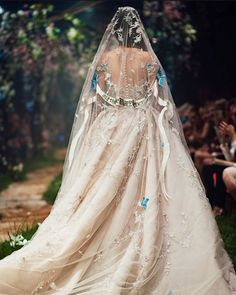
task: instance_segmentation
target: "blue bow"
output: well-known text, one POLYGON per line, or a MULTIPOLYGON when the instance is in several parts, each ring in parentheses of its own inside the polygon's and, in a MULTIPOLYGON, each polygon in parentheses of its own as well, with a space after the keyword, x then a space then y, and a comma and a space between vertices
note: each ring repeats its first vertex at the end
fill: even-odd
POLYGON ((147 204, 149 200, 149 198, 145 197, 144 196, 141 202, 140 201, 141 206, 145 208, 146 209, 147 208, 147 204))
POLYGON ((95 70, 91 83, 91 87, 92 91, 96 91, 96 89, 98 82, 98 74, 97 70, 95 70))
POLYGON ((159 69, 156 76, 158 80, 158 83, 162 88, 164 84, 164 82, 166 79, 166 75, 163 73, 162 72, 160 67, 159 69))

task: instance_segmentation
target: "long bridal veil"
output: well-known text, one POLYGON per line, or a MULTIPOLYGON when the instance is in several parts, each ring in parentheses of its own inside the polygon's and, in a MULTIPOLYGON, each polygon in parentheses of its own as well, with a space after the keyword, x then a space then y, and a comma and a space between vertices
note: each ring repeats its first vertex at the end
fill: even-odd
MULTIPOLYGON (((199 247, 204 241, 201 236, 203 228, 195 227, 193 233, 190 228, 199 222, 199 218, 189 223, 182 238, 168 231, 167 226, 179 222, 178 210, 186 200, 186 209, 196 204, 199 215, 204 214, 206 224, 215 236, 221 250, 220 238, 202 183, 190 157, 174 102, 169 89, 165 72, 152 48, 137 11, 131 7, 120 7, 115 14, 105 32, 89 70, 78 102, 63 168, 62 183, 51 212, 28 244, 0 262, 0 294, 129 294, 166 294, 168 282, 157 284, 165 280, 169 265, 170 240, 176 243, 173 259, 180 266, 179 260, 184 259, 178 247, 188 247, 187 239, 193 234, 199 234, 199 247), (171 161, 176 161, 183 169, 186 176, 183 186, 191 185, 189 190, 179 187, 179 193, 169 189, 169 181, 176 181, 178 171, 171 180, 165 175, 171 161), (177 151, 184 158, 170 159, 172 150, 177 151), (168 204, 174 204, 178 204, 169 217, 167 213, 168 204), (146 285, 156 292, 151 293, 146 285), (193 196, 185 196, 192 191, 193 196)), ((175 272, 175 279, 166 279, 182 291, 167 294, 204 294, 200 288, 198 293, 191 293, 189 288, 198 288, 192 282, 194 274, 199 281, 205 280, 201 270, 207 252, 195 253, 186 250, 186 270, 175 272), (191 268, 196 270, 195 274, 191 272, 191 268)), ((226 280, 230 281, 234 273, 232 265, 226 253, 221 251, 217 269, 232 271, 226 273, 226 280)), ((215 268, 215 261, 209 262, 209 270, 215 268)), ((181 221, 186 222, 184 212, 181 221)), ((171 167, 170 173, 176 173, 171 167)))
POLYGON ((167 83, 167 78, 164 70, 159 60, 153 50, 137 11, 131 7, 122 7, 118 9, 107 28, 104 34, 89 70, 80 96, 75 115, 66 156, 64 164, 62 185, 56 203, 68 188, 73 180, 70 175, 77 154, 84 142, 85 136, 102 109, 105 109, 110 105, 118 110, 129 103, 137 107, 148 103, 159 112, 163 112, 163 124, 165 129, 174 128, 178 134, 183 144, 188 152, 188 148, 183 134, 182 127, 174 102, 167 83), (105 98, 101 99, 103 92, 112 97, 113 101, 105 98), (143 101, 138 101, 141 96, 145 97, 143 101), (131 67, 132 64, 132 68, 127 72, 127 68, 131 67), (119 98, 127 98, 122 100, 119 98))

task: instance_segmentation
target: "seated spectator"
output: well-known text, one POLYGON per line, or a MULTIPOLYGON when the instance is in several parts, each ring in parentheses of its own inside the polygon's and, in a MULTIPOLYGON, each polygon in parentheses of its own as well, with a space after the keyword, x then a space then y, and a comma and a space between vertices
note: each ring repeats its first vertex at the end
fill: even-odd
POLYGON ((227 191, 233 198, 235 202, 236 200, 236 167, 228 167, 224 169, 223 174, 223 180, 225 185, 227 189, 227 191))
MULTIPOLYGON (((230 140, 230 146, 229 151, 230 159, 228 160, 235 161, 236 147, 236 134, 234 126, 232 124, 228 124, 224 121, 223 120, 220 124, 220 131, 223 137, 224 137, 228 136, 230 140)), ((234 199, 236 202, 236 163, 234 168, 234 166, 230 167, 224 169, 223 174, 223 180, 226 186, 227 190, 234 199)))
POLYGON ((230 191, 236 194, 236 171, 234 175, 233 170, 227 168, 223 165, 215 162, 215 157, 222 160, 233 161, 236 148, 236 137, 234 129, 236 125, 236 104, 235 100, 231 100, 228 104, 225 99, 221 99, 214 102, 207 102, 202 106, 197 108, 190 105, 186 105, 185 108, 181 108, 180 118, 183 124, 184 133, 193 159, 196 167, 198 170, 205 186, 207 195, 212 206, 213 213, 216 215, 221 215, 227 210, 226 206, 226 197, 230 191), (230 124, 223 122, 223 118, 230 124))

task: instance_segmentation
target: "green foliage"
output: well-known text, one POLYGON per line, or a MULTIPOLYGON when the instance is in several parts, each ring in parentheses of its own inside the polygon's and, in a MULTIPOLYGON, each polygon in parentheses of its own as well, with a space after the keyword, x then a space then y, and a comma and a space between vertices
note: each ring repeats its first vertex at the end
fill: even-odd
POLYGON ((23 163, 19 163, 15 165, 10 167, 9 172, 8 170, 8 175, 11 177, 12 181, 22 181, 26 179, 26 171, 25 171, 23 163))
POLYGON ((218 216, 217 215, 216 220, 220 230, 225 246, 226 249, 234 264, 235 267, 236 265, 236 230, 235 232, 236 224, 236 213, 231 214, 233 215, 218 216))
POLYGON ((23 163, 19 163, 19 164, 12 166, 9 168, 7 173, 6 174, 0 175, 0 192, 4 190, 14 181, 22 181, 26 179, 26 171, 24 166, 23 163))
POLYGON ((33 159, 29 159, 25 161, 23 168, 22 166, 23 171, 9 170, 7 174, 3 175, 0 175, 0 192, 4 190, 14 181, 22 181, 24 180, 28 177, 26 176, 28 172, 32 171, 46 167, 58 164, 63 163, 63 160, 61 159, 56 158, 55 155, 56 150, 51 150, 48 154, 35 156, 33 159))
POLYGON ((196 39, 197 30, 192 25, 190 17, 185 10, 185 6, 183 1, 144 1, 143 13, 146 18, 147 27, 146 25, 147 32, 152 42, 152 47, 162 62, 165 69, 168 74, 168 78, 173 82, 178 77, 179 77, 184 67, 191 68, 191 45, 196 39))
POLYGON ((20 10, 16 13, 5 12, 0 17, 1 24, 0 31, 0 43, 4 45, 4 49, 9 56, 8 63, 14 64, 17 60, 19 62, 17 66, 35 74, 43 67, 46 60, 55 61, 55 54, 61 50, 63 50, 62 46, 72 46, 71 50, 78 55, 80 55, 78 44, 75 42, 80 42, 84 39, 83 24, 79 18, 66 14, 63 20, 57 22, 53 21, 54 5, 33 4, 24 10, 20 10), (43 63, 37 62, 40 58, 43 63))
MULTIPOLYGON (((12 140, 9 136, 11 127, 8 119, 12 113, 18 113, 17 106, 22 111, 22 103, 25 107, 24 112, 30 113, 32 129, 34 133, 33 152, 35 154, 42 152, 42 132, 46 125, 45 120, 49 106, 48 92, 50 91, 51 87, 50 83, 57 75, 62 74, 62 70, 67 73, 67 78, 69 72, 68 67, 75 64, 75 60, 78 61, 83 52, 85 28, 81 20, 75 16, 67 14, 63 17, 58 19, 54 10, 54 6, 41 3, 29 5, 23 5, 24 9, 21 9, 16 12, 0 11, 0 61, 1 65, 0 70, 0 170, 2 168, 18 179, 25 176, 21 173, 19 173, 12 168, 19 165, 23 160, 18 157, 14 158, 12 155, 19 155, 19 151, 13 152, 14 145, 11 145, 11 156, 9 154, 8 142, 12 140), (19 81, 23 84, 20 95, 16 92, 15 81, 19 81)), ((86 36, 90 35, 86 29, 86 36)), ((86 47, 90 47, 87 42, 86 47)))
POLYGON ((0 175, 0 192, 4 190, 12 183, 12 179, 9 174, 5 174, 7 175, 0 175))
POLYGON ((44 155, 40 155, 33 158, 25 161, 25 171, 27 172, 32 171, 46 167, 58 164, 63 162, 63 160, 55 158, 55 150, 51 150, 48 154, 44 155))
MULTIPOLYGON (((13 246, 11 242, 12 242, 12 236, 9 235, 9 239, 0 242, 0 259, 2 259, 7 256, 11 254, 13 252, 23 247, 23 245, 17 245, 13 246)), ((38 224, 32 226, 31 227, 27 225, 28 226, 23 226, 14 232, 14 237, 16 237, 20 235, 25 238, 28 242, 29 241, 37 230, 39 226, 38 224)))
POLYGON ((62 173, 58 174, 49 185, 46 191, 45 191, 43 195, 43 199, 48 203, 52 205, 54 202, 57 196, 57 194, 60 188, 62 179, 62 173))

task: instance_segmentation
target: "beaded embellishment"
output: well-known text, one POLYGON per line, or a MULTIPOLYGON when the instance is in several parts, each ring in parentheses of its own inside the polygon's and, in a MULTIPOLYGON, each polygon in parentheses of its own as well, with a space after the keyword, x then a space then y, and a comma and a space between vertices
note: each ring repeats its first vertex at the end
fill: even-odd
POLYGON ((142 105, 146 102, 153 92, 151 87, 148 91, 147 91, 144 97, 138 100, 129 99, 117 98, 112 97, 104 92, 97 83, 97 93, 108 103, 112 105, 129 106, 138 107, 142 105))

